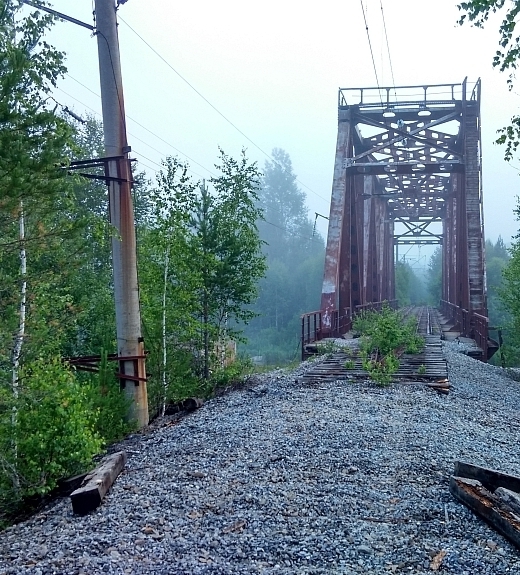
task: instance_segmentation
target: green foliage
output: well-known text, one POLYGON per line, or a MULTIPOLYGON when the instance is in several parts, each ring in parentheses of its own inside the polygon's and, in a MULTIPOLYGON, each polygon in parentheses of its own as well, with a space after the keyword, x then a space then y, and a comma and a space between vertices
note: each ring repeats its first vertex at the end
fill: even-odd
POLYGON ((263 251, 267 258, 267 274, 259 283, 259 297, 252 309, 260 315, 251 321, 245 332, 249 342, 241 350, 252 356, 262 356, 265 362, 272 365, 279 365, 292 361, 296 355, 301 329, 300 315, 319 307, 323 277, 324 255, 324 240, 314 229, 314 222, 310 219, 305 202, 305 195, 299 188, 289 155, 283 150, 275 148, 272 152, 273 161, 266 161, 258 195, 258 207, 263 211, 263 219, 259 219, 257 223, 261 239, 264 243, 263 251))
POLYGON ((350 359, 344 363, 344 367, 347 369, 353 369, 355 368, 355 364, 354 360, 350 359))
POLYGON ((240 357, 230 364, 230 365, 218 368, 211 374, 211 390, 227 387, 241 383, 249 375, 253 373, 254 367, 250 359, 246 357, 240 357))
POLYGON ((510 248, 510 253, 511 257, 508 263, 503 270, 503 285, 497 290, 502 303, 510 315, 510 319, 507 325, 507 345, 503 351, 506 355, 508 365, 516 365, 520 359, 520 265, 520 241, 518 238, 510 248))
POLYGON ((67 166, 71 156, 90 157, 96 155, 101 141, 99 125, 91 121, 79 134, 56 110, 55 102, 49 97, 58 80, 65 72, 64 55, 47 44, 43 37, 54 18, 35 10, 22 19, 20 2, 0 1, 0 217, 2 240, 0 260, 0 506, 15 504, 24 497, 44 493, 53 488, 59 478, 84 470, 101 447, 102 439, 96 432, 96 417, 102 412, 98 402, 94 408, 90 386, 62 363, 60 357, 94 352, 102 345, 113 341, 110 277, 109 227, 106 222, 106 191, 104 186, 71 177, 60 166, 67 166), (23 297, 21 286, 26 286, 25 323, 21 322, 23 297), (26 272, 21 265, 23 254, 27 264, 26 272), (21 222, 26 233, 20 234, 21 222))
POLYGON ((490 14, 502 11, 504 12, 504 17, 499 29, 500 38, 499 43, 501 49, 497 50, 493 60, 493 67, 499 67, 501 72, 508 70, 512 70, 511 75, 508 81, 512 84, 512 75, 517 67, 517 61, 520 54, 520 37, 514 34, 517 23, 517 18, 520 11, 520 2, 513 0, 507 3, 507 9, 505 0, 471 0, 467 2, 462 2, 458 7, 463 13, 458 24, 463 24, 467 19, 477 27, 483 27, 488 19, 490 14))
POLYGON ((435 250, 434 254, 431 256, 428 267, 427 274, 429 298, 429 302, 433 305, 437 306, 442 298, 442 249, 439 245, 435 250))
POLYGON ((373 311, 366 311, 356 316, 353 322, 353 329, 362 336, 360 348, 369 350, 376 349, 385 356, 388 352, 408 353, 418 353, 424 347, 424 340, 416 334, 417 326, 416 318, 411 317, 404 321, 399 311, 395 311, 385 306, 381 312, 373 311))
POLYGON ((0 498, 17 501, 26 496, 46 493, 56 486, 58 479, 79 473, 87 469, 93 456, 101 449, 101 442, 94 430, 94 414, 89 411, 86 394, 76 380, 73 372, 57 358, 49 359, 37 359, 24 365, 20 373, 21 388, 18 397, 9 396, 5 387, 0 397, 0 441, 3 447, 0 470, 0 498))
POLYGON ((490 321, 490 325, 496 327, 503 327, 508 324, 510 317, 508 312, 501 303, 499 293, 502 288, 503 280, 503 273, 507 266, 510 260, 510 255, 500 235, 495 245, 491 240, 486 240, 486 272, 488 305, 488 313, 490 321))
POLYGON ((399 313, 385 306, 381 312, 371 311, 366 311, 354 318, 353 327, 362 336, 360 348, 364 368, 369 374, 373 380, 382 385, 386 385, 391 382, 392 375, 399 369, 399 356, 403 353, 417 353, 422 350, 424 343, 423 339, 416 334, 416 321, 413 317, 404 322, 399 313))
POLYGON ((426 372, 426 367, 423 363, 418 369, 418 374, 420 375, 424 375, 426 372))
MULTIPOLYGON (((483 28, 491 14, 499 12, 504 16, 499 29, 499 47, 493 59, 493 66, 498 67, 501 72, 508 71, 510 72, 507 82, 511 90, 513 88, 514 78, 520 54, 520 36, 515 32, 518 22, 518 16, 520 12, 520 1, 514 0, 507 2, 503 0, 471 0, 457 5, 463 13, 459 21, 461 25, 467 20, 477 27, 483 28)), ((500 135, 496 143, 506 145, 504 156, 506 161, 511 161, 520 144, 520 116, 516 115, 511 119, 511 124, 497 131, 500 135)))
POLYGON ((317 345, 318 354, 327 356, 328 358, 332 357, 333 353, 334 353, 341 349, 339 345, 332 339, 322 341, 318 342, 317 345))
POLYGON ((102 349, 98 375, 94 377, 89 377, 90 381, 85 385, 88 403, 88 411, 94 415, 94 430, 97 436, 101 438, 104 446, 114 443, 136 428, 136 422, 127 422, 126 417, 129 410, 129 401, 124 393, 121 393, 120 386, 115 376, 115 364, 107 360, 107 351, 102 349))
POLYGON ((239 161, 230 157, 220 150, 219 175, 210 180, 213 190, 203 183, 192 181, 187 166, 175 158, 167 158, 158 176, 157 186, 150 194, 152 211, 140 233, 139 262, 143 316, 149 356, 149 365, 154 365, 154 380, 151 386, 153 401, 177 401, 186 397, 204 394, 215 385, 213 376, 219 369, 219 362, 215 355, 216 346, 229 339, 240 339, 244 327, 255 314, 251 307, 257 295, 257 283, 266 271, 256 224, 261 215, 256 203, 259 174, 255 164, 250 164, 243 152, 239 161))
POLYGON ((423 305, 427 298, 425 287, 421 279, 416 274, 411 266, 407 262, 396 261, 395 272, 396 298, 400 306, 404 307, 408 305, 423 305))
POLYGON ((366 357, 363 362, 363 367, 369 374, 372 380, 376 382, 378 385, 385 386, 391 384, 393 374, 399 369, 399 360, 393 353, 389 353, 383 357, 376 354, 374 358, 366 357))

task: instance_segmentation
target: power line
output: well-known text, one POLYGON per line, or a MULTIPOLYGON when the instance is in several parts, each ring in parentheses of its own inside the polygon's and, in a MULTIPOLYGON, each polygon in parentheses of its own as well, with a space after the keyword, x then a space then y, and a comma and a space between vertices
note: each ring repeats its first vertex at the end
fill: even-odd
MULTIPOLYGON (((67 96, 71 98, 99 117, 103 117, 102 116, 99 111, 96 110, 86 104, 70 94, 61 88, 58 87, 57 89, 67 96)), ((163 154, 163 152, 155 148, 143 140, 139 138, 132 133, 128 132, 129 135, 162 155, 167 156, 167 154, 163 154)), ((143 157, 161 168, 164 166, 148 158, 133 148, 132 151, 137 154, 143 157)), ((198 177, 203 178, 202 176, 190 168, 187 169, 198 177)), ((211 171, 200 164, 196 162, 195 163, 207 171, 211 174, 214 175, 211 171)), ((150 169, 156 173, 157 173, 157 170, 150 169)), ((191 159, 184 154, 183 154, 186 158, 191 159)), ((183 153, 178 150, 181 154, 183 153)), ((89 91, 93 91, 89 89, 89 91)))
POLYGON ((383 99, 381 95, 381 91, 380 86, 374 55, 368 26, 366 16, 365 8, 363 4, 363 0, 360 0, 361 7, 363 15, 367 36, 371 55, 375 76, 381 102, 383 104, 383 99))
POLYGON ((397 102, 396 85, 394 75, 392 62, 390 50, 388 37, 385 17, 383 7, 382 0, 380 0, 380 5, 383 23, 385 37, 388 54, 390 68, 395 97, 397 102))
MULTIPOLYGON (((263 219, 264 222, 285 232, 289 235, 294 237, 298 237, 318 243, 321 245, 321 242, 313 237, 308 237, 301 234, 297 234, 283 227, 263 219)), ((101 117, 100 113, 73 96, 62 89, 58 88, 63 93, 97 115, 101 117)), ((136 154, 162 169, 165 168, 161 164, 146 156, 133 148, 132 151, 136 154)), ((129 133, 132 137, 142 142, 159 153, 161 152, 135 136, 129 133)), ((153 168, 141 161, 139 162, 157 174, 159 171, 153 168)), ((95 92, 80 82, 75 80, 95 95, 98 96, 95 92)), ((204 177, 190 169, 188 170, 202 179, 204 177)), ((199 165, 209 172, 204 166, 197 164, 199 165)), ((154 135, 153 132, 149 131, 154 135)))
MULTIPOLYGON (((174 146, 169 142, 133 118, 128 114, 125 116, 134 123, 146 131, 159 140, 164 143, 183 156, 209 173, 213 176, 215 176, 214 172, 204 166, 174 146)), ((83 87, 97 97, 100 98, 100 95, 90 88, 69 74, 67 76, 83 87)), ((151 148, 162 154, 164 153, 154 148, 142 140, 140 140, 151 148)), ((129 134, 134 138, 139 139, 134 134, 129 134)))
POLYGON ((273 223, 265 219, 260 220, 270 225, 285 232, 286 232, 286 234, 293 237, 297 237, 302 239, 311 241, 323 245, 318 239, 315 239, 314 234, 310 237, 299 233, 292 232, 286 228, 283 227, 273 223))
MULTIPOLYGON (((268 153, 264 150, 250 138, 241 130, 210 101, 192 84, 181 74, 152 46, 133 28, 119 15, 119 20, 124 24, 164 63, 183 81, 219 115, 263 154, 268 158, 278 165, 285 171, 287 170, 282 166, 268 153)), ((330 200, 322 196, 313 190, 308 186, 296 178, 296 181, 315 195, 330 204, 330 200)))

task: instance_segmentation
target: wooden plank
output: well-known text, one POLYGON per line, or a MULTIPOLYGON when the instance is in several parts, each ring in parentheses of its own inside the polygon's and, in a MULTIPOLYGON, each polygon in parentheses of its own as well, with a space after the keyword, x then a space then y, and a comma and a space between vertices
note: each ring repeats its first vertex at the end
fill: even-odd
POLYGON ((498 487, 493 494, 500 499, 512 509, 516 515, 520 515, 520 494, 510 490, 502 487, 498 487))
POLYGON ((73 512, 80 515, 84 515, 97 508, 101 503, 106 494, 126 464, 127 458, 126 452, 120 451, 105 458, 96 469, 86 476, 82 486, 74 491, 70 496, 72 504, 73 512))
POLYGON ((69 496, 72 492, 81 486, 84 481, 87 474, 83 472, 83 474, 78 475, 62 479, 58 481, 58 487, 60 496, 65 497, 69 496))
POLYGON ((501 506, 499 501, 478 481, 462 477, 451 476, 450 481, 450 491, 455 497, 485 520, 493 527, 518 547, 520 548, 520 522, 515 515, 508 510, 505 506, 501 506))
POLYGON ((520 493, 520 477, 507 474, 461 461, 455 461, 454 475, 474 479, 478 481, 489 490, 494 492, 499 486, 515 492, 520 493))

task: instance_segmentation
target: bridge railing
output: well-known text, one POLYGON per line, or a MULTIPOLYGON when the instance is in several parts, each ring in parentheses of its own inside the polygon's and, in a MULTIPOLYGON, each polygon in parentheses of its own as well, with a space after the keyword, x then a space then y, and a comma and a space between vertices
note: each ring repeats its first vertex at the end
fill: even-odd
POLYGON ((303 356, 305 345, 316 341, 320 341, 323 337, 322 326, 322 311, 314 311, 301 316, 301 324, 302 332, 301 336, 302 356, 303 356))
POLYGON ((475 312, 471 312, 445 300, 441 300, 441 313, 450 320, 455 323, 455 327, 466 337, 474 339, 477 345, 483 352, 482 356, 485 361, 488 357, 489 333, 489 321, 487 317, 475 312))
POLYGON ((489 319, 486 317, 477 313, 473 313, 474 333, 474 338, 478 347, 480 347, 483 351, 483 357, 486 361, 488 357, 489 319))
POLYGON ((441 313, 455 324, 455 327, 466 337, 471 337, 471 315, 469 311, 445 300, 441 300, 441 313))
POLYGON ((321 340, 325 337, 340 337, 352 329, 352 317, 347 309, 344 314, 340 315, 338 310, 335 310, 330 313, 330 325, 325 329, 323 325, 323 315, 321 311, 316 311, 301 315, 301 335, 302 359, 305 359, 305 346, 321 340))

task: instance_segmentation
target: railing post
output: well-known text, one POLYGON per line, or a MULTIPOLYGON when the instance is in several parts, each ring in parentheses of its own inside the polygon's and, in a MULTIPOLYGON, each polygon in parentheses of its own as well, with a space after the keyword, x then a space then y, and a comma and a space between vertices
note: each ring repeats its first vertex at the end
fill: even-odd
POLYGON ((305 330, 305 316, 302 316, 301 321, 301 360, 304 361, 305 359, 305 330))

